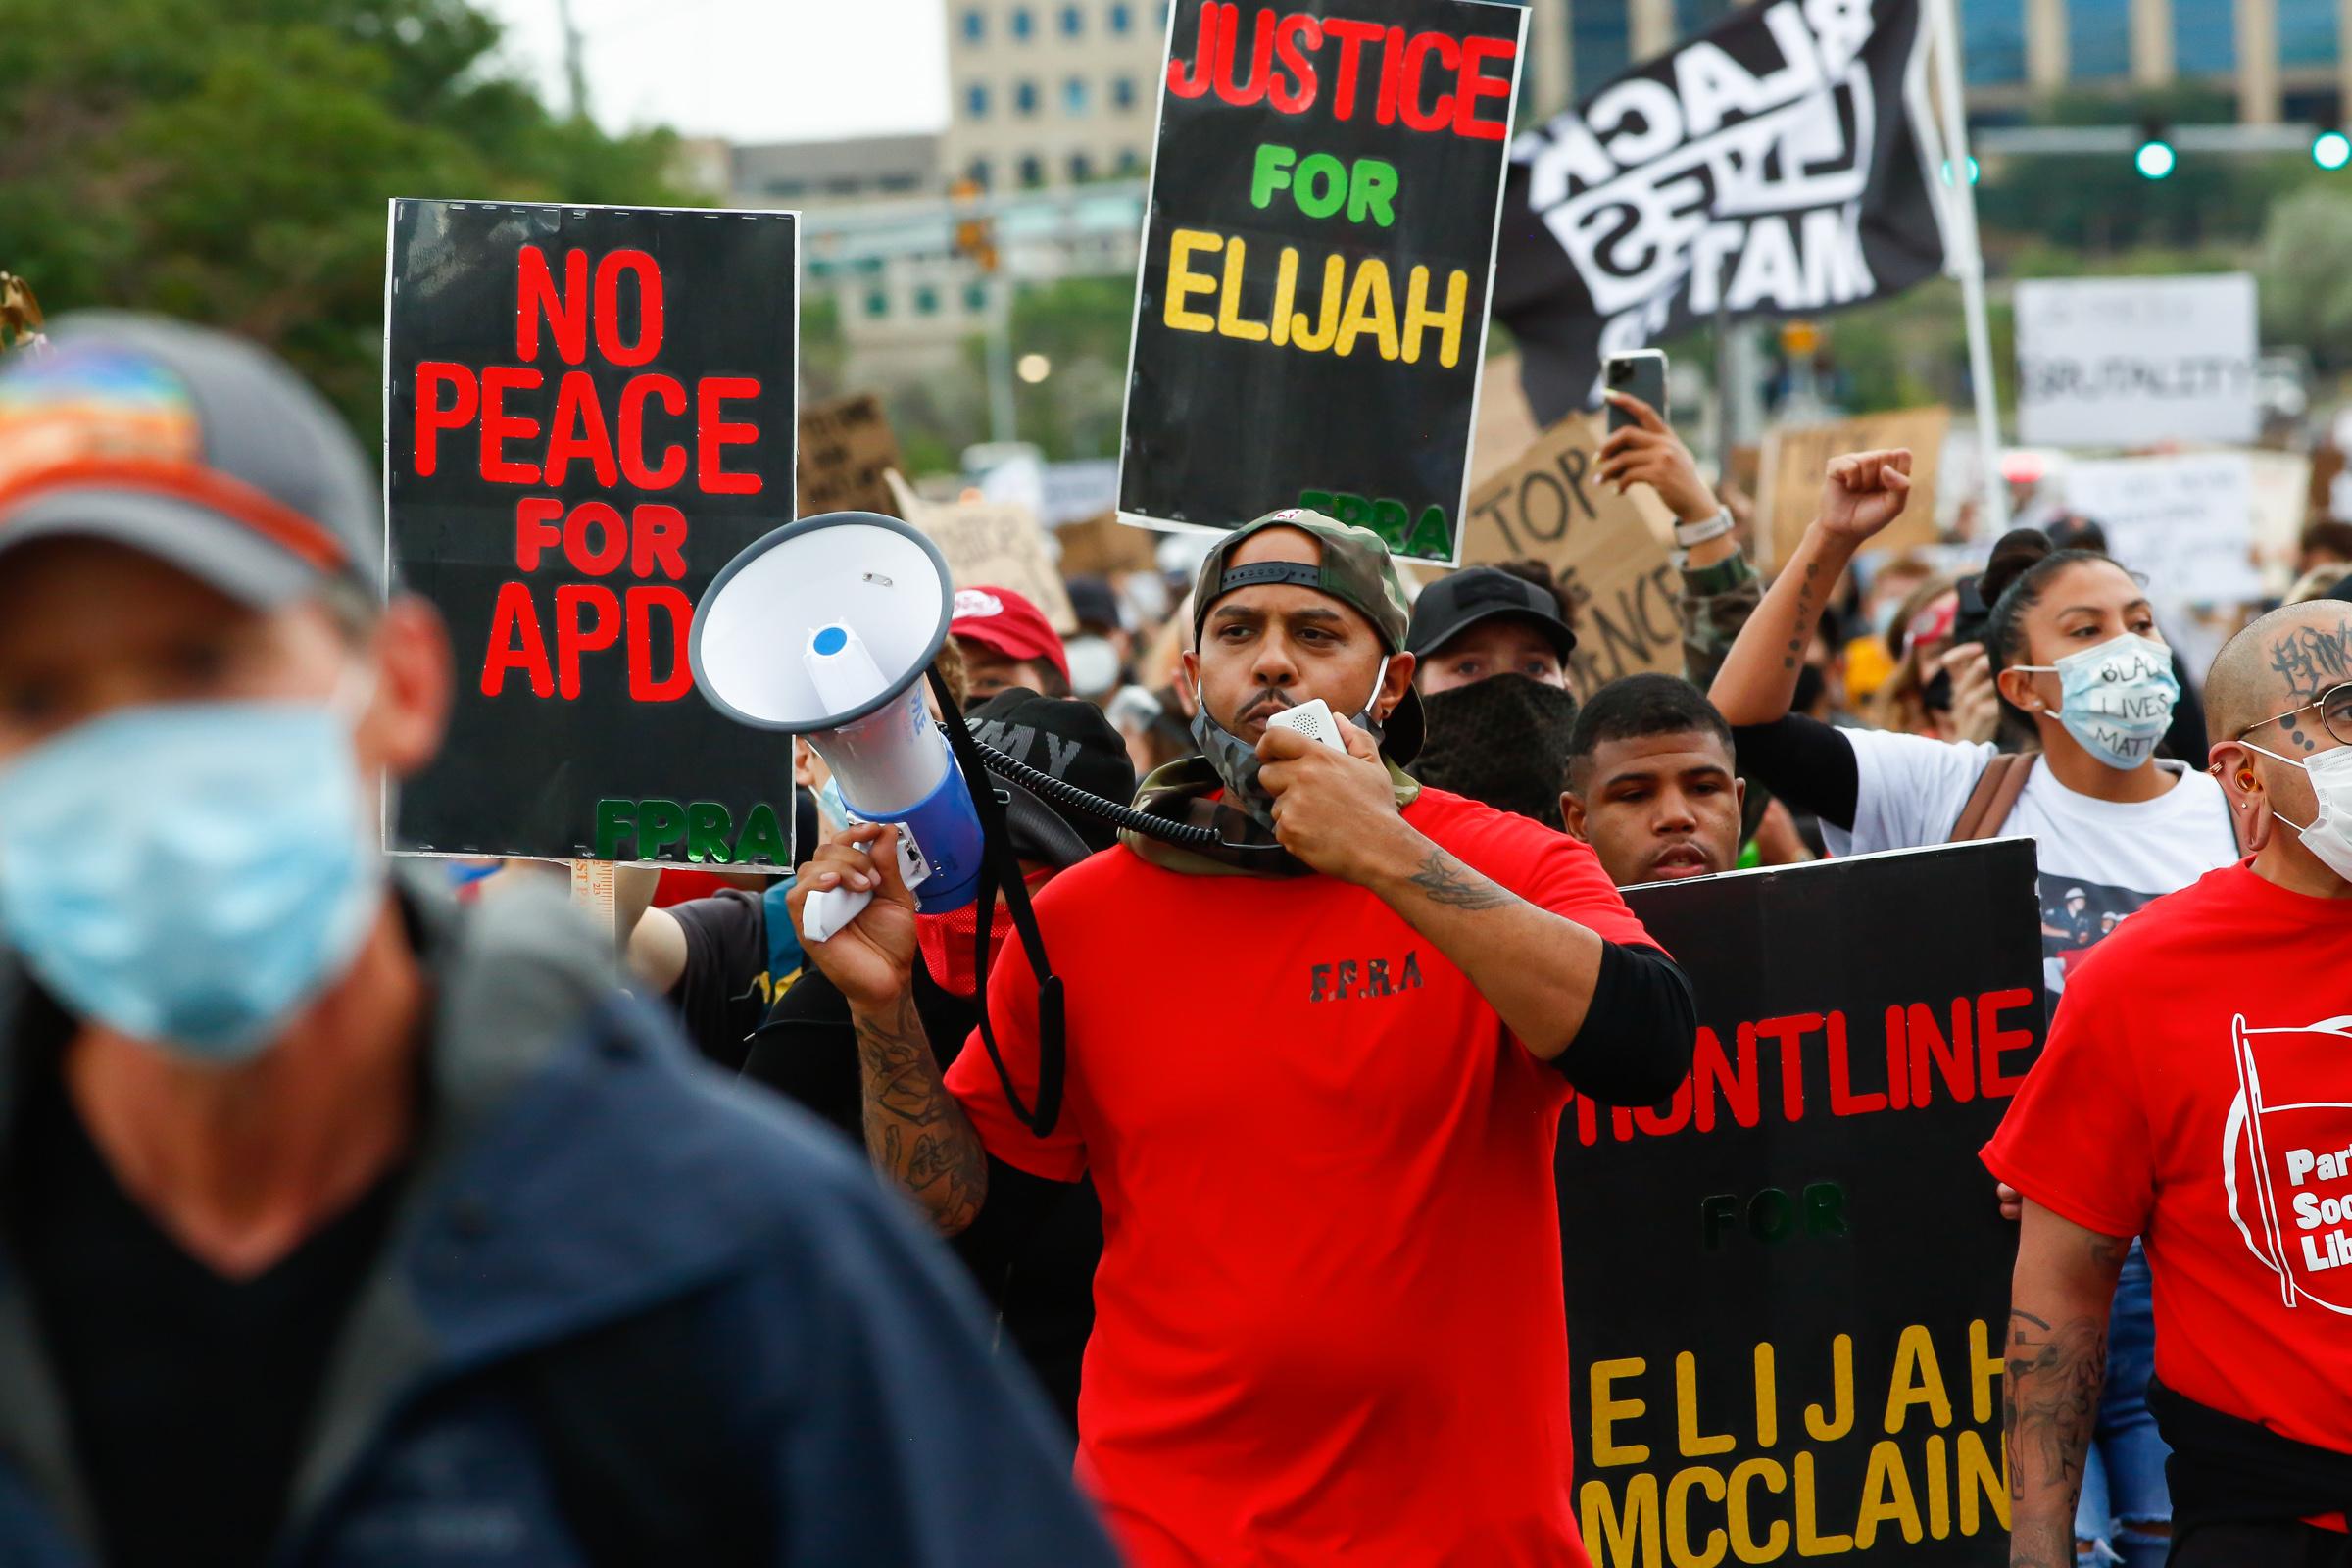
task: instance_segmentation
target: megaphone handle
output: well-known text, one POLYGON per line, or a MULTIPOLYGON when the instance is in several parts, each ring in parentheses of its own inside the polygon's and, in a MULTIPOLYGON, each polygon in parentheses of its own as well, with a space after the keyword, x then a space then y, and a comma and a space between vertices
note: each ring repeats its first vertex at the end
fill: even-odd
POLYGON ((811 893, 805 902, 802 913, 803 937, 808 943, 822 943, 854 922, 871 901, 872 893, 841 887, 811 893))

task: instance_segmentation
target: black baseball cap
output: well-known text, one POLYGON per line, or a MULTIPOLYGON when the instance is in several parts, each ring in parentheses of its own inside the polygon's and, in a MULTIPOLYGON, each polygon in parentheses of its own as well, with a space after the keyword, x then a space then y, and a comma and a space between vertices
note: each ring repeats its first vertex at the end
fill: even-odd
POLYGON ((1557 599, 1550 591, 1495 566, 1470 566, 1446 575, 1424 589, 1415 603, 1405 644, 1417 659, 1426 660, 1470 626, 1500 616, 1516 616, 1533 622, 1566 663, 1578 640, 1561 614, 1557 599))
POLYGON ((1082 575, 1066 579, 1065 585, 1076 622, 1082 627, 1097 626, 1114 629, 1124 629, 1126 621, 1117 594, 1106 579, 1098 575, 1082 575))
MULTIPOLYGON (((1132 803, 1138 781, 1123 738, 1093 704, 1081 700, 1049 698, 1016 686, 967 710, 964 717, 975 740, 1068 784, 1123 806, 1132 803)), ((1065 868, 1118 842, 1115 826, 1070 808, 1052 805, 1033 792, 991 771, 1004 797, 1006 817, 1016 858, 1065 868)))
POLYGON ((0 364, 0 555, 37 539, 64 536, 100 537, 159 558, 245 604, 266 608, 293 601, 339 580, 380 598, 385 584, 381 491, 362 450, 330 407, 283 364, 247 341, 155 317, 87 312, 59 321, 47 351, 16 351, 0 364))

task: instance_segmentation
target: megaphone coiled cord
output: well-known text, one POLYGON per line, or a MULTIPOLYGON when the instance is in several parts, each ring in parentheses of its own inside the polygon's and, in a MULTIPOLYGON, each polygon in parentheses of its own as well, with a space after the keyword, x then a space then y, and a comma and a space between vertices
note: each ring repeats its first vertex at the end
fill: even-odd
POLYGON ((1214 828, 1204 825, 1181 822, 1144 812, 1093 793, 1019 760, 989 745, 978 745, 990 770, 1025 788, 1044 799, 1155 840, 1188 848, 1202 849, 1217 847, 1221 842, 1214 828))

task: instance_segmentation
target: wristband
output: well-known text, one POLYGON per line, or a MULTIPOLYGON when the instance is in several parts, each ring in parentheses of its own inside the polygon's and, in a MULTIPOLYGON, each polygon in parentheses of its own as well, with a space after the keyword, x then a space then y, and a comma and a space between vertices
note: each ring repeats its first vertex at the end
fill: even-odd
POLYGON ((1735 526, 1732 514, 1728 507, 1723 507, 1711 517, 1695 523, 1677 522, 1672 529, 1675 541, 1680 549, 1689 550, 1731 533, 1735 526))

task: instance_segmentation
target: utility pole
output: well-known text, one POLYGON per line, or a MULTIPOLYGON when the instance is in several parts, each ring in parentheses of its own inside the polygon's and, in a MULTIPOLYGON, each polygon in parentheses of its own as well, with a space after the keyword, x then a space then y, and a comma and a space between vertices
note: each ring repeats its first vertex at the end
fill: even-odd
POLYGON ((564 37, 565 74, 568 92, 570 118, 576 122, 587 118, 587 90, 584 64, 582 35, 575 23, 570 0, 556 0, 560 23, 564 37))

